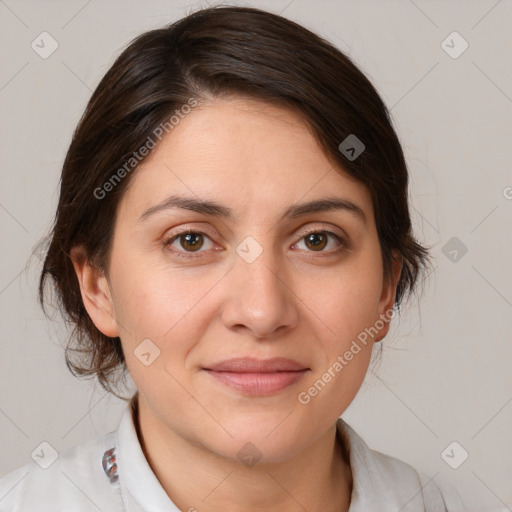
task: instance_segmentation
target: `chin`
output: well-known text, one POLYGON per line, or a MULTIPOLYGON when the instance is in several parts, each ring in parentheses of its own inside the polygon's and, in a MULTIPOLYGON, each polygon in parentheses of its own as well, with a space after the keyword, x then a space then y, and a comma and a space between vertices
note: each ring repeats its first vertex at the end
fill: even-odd
POLYGON ((209 449, 229 459, 235 459, 243 463, 247 458, 258 459, 259 463, 275 463, 290 459, 308 446, 315 436, 315 431, 310 431, 311 427, 300 423, 292 424, 282 418, 286 416, 281 413, 257 420, 249 416, 241 417, 235 420, 231 417, 229 421, 220 422, 226 430, 218 428, 214 439, 210 434, 206 442, 209 449), (233 437, 227 435, 227 430, 233 437))

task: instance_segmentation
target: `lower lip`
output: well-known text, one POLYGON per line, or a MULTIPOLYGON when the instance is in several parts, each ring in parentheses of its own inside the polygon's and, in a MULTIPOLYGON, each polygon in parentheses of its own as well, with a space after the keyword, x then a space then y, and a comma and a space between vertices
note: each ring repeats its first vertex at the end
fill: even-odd
POLYGON ((284 389, 300 380, 308 370, 296 371, 290 371, 266 373, 222 372, 207 370, 205 371, 224 384, 250 395, 271 395, 284 389))

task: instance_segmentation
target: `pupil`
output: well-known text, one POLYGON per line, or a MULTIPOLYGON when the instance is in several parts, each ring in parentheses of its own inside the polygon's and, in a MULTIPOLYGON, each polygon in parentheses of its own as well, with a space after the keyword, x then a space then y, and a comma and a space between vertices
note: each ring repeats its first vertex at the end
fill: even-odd
POLYGON ((191 248, 196 249, 201 247, 201 245, 198 246, 198 244, 197 239, 198 239, 200 235, 188 233, 188 234, 185 235, 186 245, 189 245, 190 247, 191 248), (193 242, 190 241, 193 240, 196 239, 196 241, 195 242, 191 241, 193 242), (192 247, 192 246, 196 246, 197 247, 192 247))
POLYGON ((324 245, 325 247, 325 240, 321 240, 321 239, 324 235, 320 233, 313 233, 308 236, 308 241, 315 247, 319 247, 320 245, 322 249, 324 245), (319 239, 315 237, 317 237, 321 238, 319 239))

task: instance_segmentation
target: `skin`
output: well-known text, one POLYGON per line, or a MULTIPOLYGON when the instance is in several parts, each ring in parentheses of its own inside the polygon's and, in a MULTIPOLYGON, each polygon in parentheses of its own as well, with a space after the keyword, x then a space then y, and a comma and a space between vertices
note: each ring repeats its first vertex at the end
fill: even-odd
POLYGON ((387 335, 389 322, 306 406, 298 402, 298 393, 305 391, 349 348, 353 340, 392 308, 401 265, 394 263, 392 276, 385 280, 371 199, 368 190, 328 159, 301 118, 293 112, 254 100, 234 98, 210 100, 193 109, 169 134, 137 170, 118 208, 108 276, 80 260, 80 247, 71 252, 86 309, 99 330, 109 337, 120 336, 131 376, 139 392, 139 424, 143 449, 151 466, 168 495, 180 509, 215 510, 348 511, 353 475, 336 439, 335 422, 353 400, 367 372, 373 343, 387 335), (229 358, 247 356, 260 358, 285 357, 294 359, 311 369, 296 383, 270 396, 248 396, 219 382, 204 371, 204 367, 229 358), (141 213, 173 194, 213 200, 235 210, 231 220, 180 209, 161 211, 139 223, 141 213), (311 213, 295 219, 280 219, 289 205, 330 196, 341 197, 359 206, 366 219, 345 210, 311 213), (143 339, 151 339, 161 353, 148 367, 133 354, 143 339), (262 254, 249 264, 235 250, 250 235, 262 247, 262 254), (238 461, 237 452, 250 441, 262 455, 256 466, 248 467, 238 461), (197 251, 180 236, 166 246, 165 241, 184 227, 205 234, 197 251), (307 241, 305 228, 324 233, 319 249, 307 241), (346 240, 341 245, 326 229, 346 240), (199 256, 190 261, 177 254, 199 256))

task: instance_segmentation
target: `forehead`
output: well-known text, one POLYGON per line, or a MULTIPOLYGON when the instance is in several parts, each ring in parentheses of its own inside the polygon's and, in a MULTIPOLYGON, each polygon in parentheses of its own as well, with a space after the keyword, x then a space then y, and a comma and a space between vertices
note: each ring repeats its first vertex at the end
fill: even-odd
POLYGON ((200 105, 181 119, 137 169, 130 185, 121 202, 120 209, 129 207, 130 214, 137 215, 175 193, 227 204, 242 218, 253 211, 261 217, 268 213, 281 211, 283 206, 327 196, 341 196, 360 206, 367 213, 371 213, 371 202, 367 189, 327 157, 301 117, 292 111, 258 101, 239 98, 216 100, 200 105))

